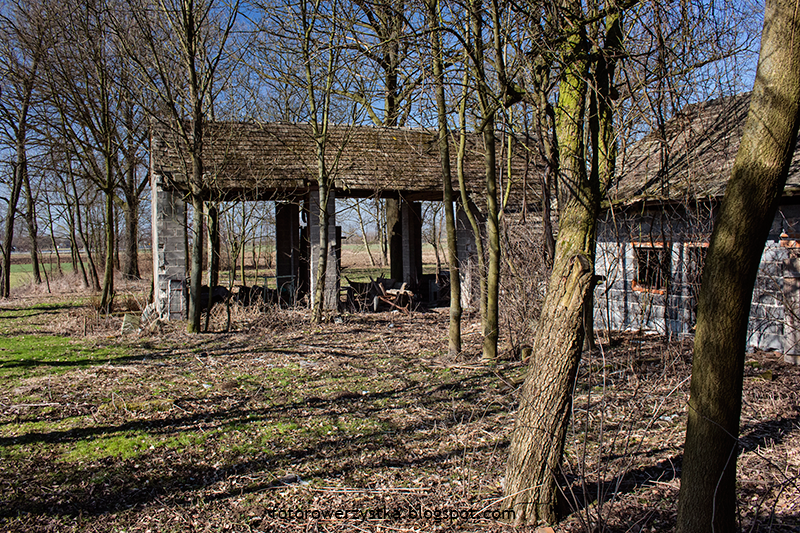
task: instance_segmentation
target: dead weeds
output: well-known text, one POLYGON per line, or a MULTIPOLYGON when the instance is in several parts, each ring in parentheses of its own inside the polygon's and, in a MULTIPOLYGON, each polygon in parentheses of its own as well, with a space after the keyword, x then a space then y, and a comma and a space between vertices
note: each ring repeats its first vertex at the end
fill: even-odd
MULTIPOLYGON (((446 355, 447 313, 415 313, 411 317, 390 313, 343 315, 333 322, 313 326, 304 311, 232 310, 232 331, 226 333, 227 314, 212 317, 213 334, 187 335, 180 324, 162 324, 143 334, 119 335, 120 318, 97 315, 88 305, 50 303, 57 314, 32 314, 25 322, 7 326, 6 334, 68 335, 120 350, 124 355, 29 378, 7 378, 0 387, 0 529, 7 531, 511 531, 498 517, 508 440, 514 421, 517 386, 526 373, 521 362, 509 358, 492 368, 479 365, 480 341, 475 319, 465 319, 465 352, 456 359, 446 355)), ((691 357, 691 344, 665 344, 660 337, 615 336, 581 362, 565 462, 565 518, 558 531, 670 531, 674 526, 691 357)), ((800 369, 784 364, 778 354, 756 353, 748 356, 739 471, 741 525, 745 531, 797 531, 800 503, 800 369)), ((18 299, 1 305, 0 322, 27 309, 44 303, 18 299)))

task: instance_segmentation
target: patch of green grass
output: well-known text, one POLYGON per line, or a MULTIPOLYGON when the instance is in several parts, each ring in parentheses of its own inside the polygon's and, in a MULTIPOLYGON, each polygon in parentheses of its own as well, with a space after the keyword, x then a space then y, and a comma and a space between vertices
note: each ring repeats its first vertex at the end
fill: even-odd
POLYGON ((73 445, 66 447, 62 455, 62 459, 67 462, 92 461, 108 457, 112 457, 124 460, 138 457, 157 449, 164 448, 173 449, 180 453, 193 449, 198 449, 217 436, 222 434, 222 429, 208 431, 187 431, 181 432, 174 436, 166 437, 162 435, 150 433, 144 430, 136 430, 117 432, 113 434, 97 436, 89 439, 79 441, 73 445))
POLYGON ((371 280, 376 280, 382 276, 387 279, 391 277, 390 271, 390 267, 368 267, 364 268, 352 267, 343 268, 342 275, 343 284, 348 283, 344 276, 351 281, 356 282, 368 282, 371 280))
POLYGON ((283 389, 288 387, 294 383, 299 383, 305 381, 300 365, 293 363, 289 363, 284 366, 274 367, 266 370, 262 379, 264 384, 274 389, 279 388, 283 389))
POLYGON ((76 342, 64 337, 43 335, 0 336, 0 377, 11 379, 20 379, 38 375, 63 373, 74 368, 101 364, 129 357, 129 353, 123 347, 110 347, 96 348, 81 342, 76 342))
POLYGON ((176 449, 179 453, 183 453, 186 448, 190 448, 204 444, 208 439, 211 433, 191 432, 183 432, 178 435, 167 439, 157 444, 159 446, 164 446, 168 448, 176 449))
POLYGON ((0 436, 7 437, 15 437, 33 433, 45 433, 57 431, 66 431, 80 426, 80 417, 71 417, 53 421, 51 420, 37 420, 18 422, 3 429, 0 429, 0 436))
POLYGON ((91 461, 109 457, 114 457, 124 460, 136 457, 155 447, 159 442, 151 435, 143 431, 131 431, 108 435, 104 435, 85 440, 78 441, 63 455, 63 459, 68 462, 91 461))
MULTIPOLYGON (((31 263, 24 263, 20 264, 12 264, 10 271, 10 286, 12 290, 17 287, 23 286, 32 282, 33 279, 32 274, 33 268, 31 263)), ((43 277, 45 268, 47 274, 51 279, 58 274, 58 265, 55 263, 40 263, 40 269, 43 277)), ((63 272, 68 273, 73 271, 73 266, 71 262, 62 262, 61 267, 63 272)))

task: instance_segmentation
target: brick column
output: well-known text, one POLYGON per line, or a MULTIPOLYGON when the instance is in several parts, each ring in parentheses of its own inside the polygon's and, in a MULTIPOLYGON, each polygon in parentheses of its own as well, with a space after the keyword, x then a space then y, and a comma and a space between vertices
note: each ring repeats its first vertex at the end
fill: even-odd
POLYGON ((154 268, 154 299, 158 316, 168 320, 176 320, 185 319, 186 304, 184 294, 186 263, 184 232, 184 225, 186 205, 182 193, 163 189, 160 176, 155 176, 151 184, 152 206, 152 245, 154 268))
POLYGON ((407 202, 403 200, 401 203, 401 210, 403 273, 402 281, 408 284, 412 290, 417 290, 422 274, 422 269, 421 204, 418 202, 407 202))
POLYGON ((461 289, 461 304, 464 309, 478 308, 480 300, 480 274, 478 266, 477 253, 473 230, 466 213, 459 205, 456 212, 457 255, 460 267, 461 289))
POLYGON ((401 221, 401 201, 396 198, 386 198, 385 202, 386 212, 386 218, 390 266, 390 278, 399 281, 403 279, 403 233, 401 221))
POLYGON ((277 287, 280 296, 284 301, 293 302, 296 296, 296 292, 299 288, 300 250, 300 232, 299 217, 300 209, 298 203, 282 202, 276 202, 276 277, 277 287))

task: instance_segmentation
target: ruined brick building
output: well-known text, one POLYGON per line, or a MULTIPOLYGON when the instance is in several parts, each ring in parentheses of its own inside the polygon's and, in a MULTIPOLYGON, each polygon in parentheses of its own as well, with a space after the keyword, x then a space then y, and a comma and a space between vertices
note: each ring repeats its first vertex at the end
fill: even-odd
MULTIPOLYGON (((207 123, 203 151, 204 168, 203 193, 207 201, 275 201, 276 233, 276 285, 281 292, 313 294, 319 255, 319 203, 317 146, 309 123, 207 123)), ((340 284, 337 255, 342 233, 337 229, 334 204, 336 198, 386 198, 390 241, 391 277, 417 291, 422 281, 421 201, 442 201, 441 167, 435 133, 422 129, 332 125, 325 144, 326 169, 334 180, 329 202, 329 253, 326 286, 325 307, 330 309, 338 305, 340 284)), ((159 316, 171 319, 184 318, 186 313, 187 259, 185 218, 191 162, 184 142, 173 130, 157 123, 151 129, 151 175, 154 265, 154 298, 159 316)), ((540 202, 537 190, 538 182, 527 177, 538 173, 529 150, 515 144, 509 172, 503 139, 497 138, 499 190, 510 191, 512 205, 540 202)), ((477 297, 474 239, 464 211, 458 210, 458 243, 464 288, 464 305, 471 306, 477 297)), ((481 135, 468 135, 463 169, 468 189, 477 206, 484 204, 485 162, 481 135)), ((451 164, 455 180, 457 144, 451 139, 451 164)))
MULTIPOLYGON (((687 106, 686 110, 666 124, 665 135, 652 134, 636 143, 625 153, 619 180, 612 186, 598 231, 596 274, 601 277, 595 292, 595 324, 597 328, 652 331, 671 336, 692 335, 696 318, 696 300, 701 271, 714 219, 732 169, 749 104, 749 94, 687 106)), ((782 199, 766 244, 751 308, 748 343, 753 348, 783 352, 788 362, 800 362, 800 168, 800 150, 796 152, 782 199)))

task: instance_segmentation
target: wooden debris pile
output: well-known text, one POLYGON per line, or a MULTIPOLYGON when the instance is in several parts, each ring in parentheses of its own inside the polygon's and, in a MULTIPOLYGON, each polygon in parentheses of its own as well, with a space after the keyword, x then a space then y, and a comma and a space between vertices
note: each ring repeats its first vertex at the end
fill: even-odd
POLYGON ((397 310, 410 316, 415 297, 414 293, 409 290, 406 283, 391 279, 381 278, 367 282, 355 282, 345 278, 350 286, 345 289, 347 302, 350 307, 358 311, 371 310, 375 312, 390 310, 397 310))

